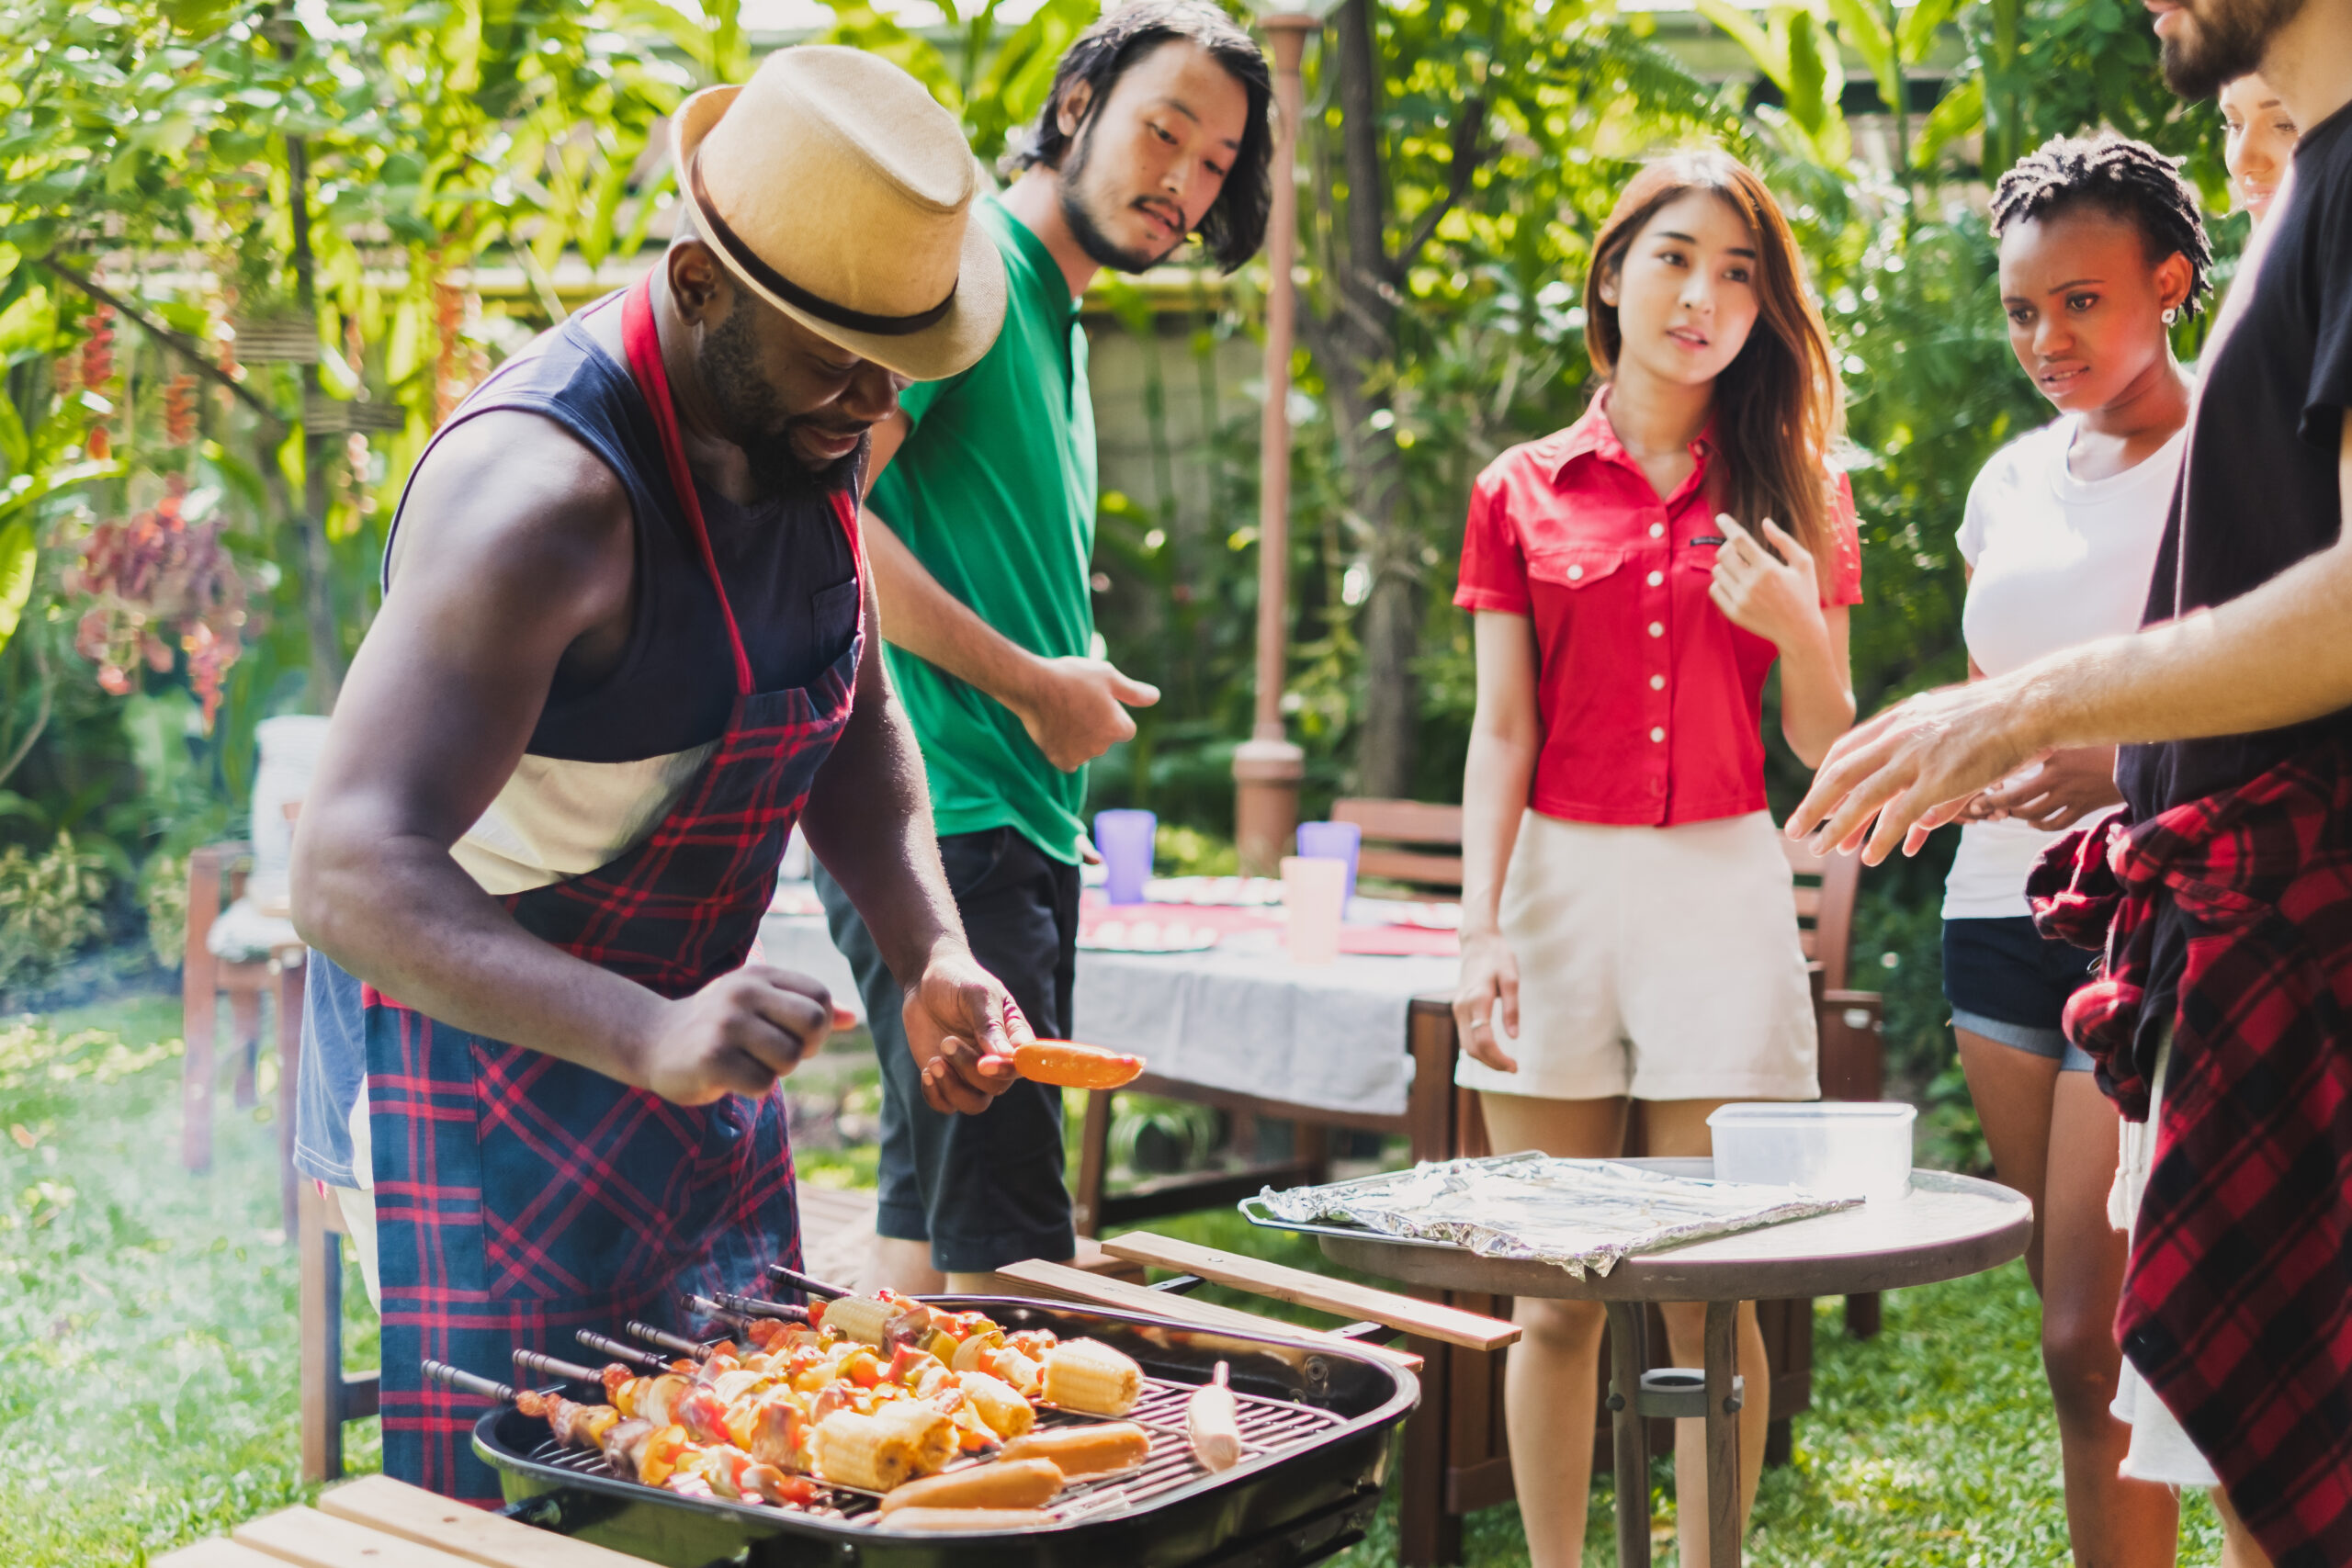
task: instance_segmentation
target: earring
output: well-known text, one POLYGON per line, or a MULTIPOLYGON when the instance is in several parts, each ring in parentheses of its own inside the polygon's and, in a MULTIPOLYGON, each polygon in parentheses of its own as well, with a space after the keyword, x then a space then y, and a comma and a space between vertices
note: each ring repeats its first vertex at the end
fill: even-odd
POLYGON ((2178 310, 2174 307, 2167 307, 2162 311, 2161 320, 2169 328, 2177 322, 2178 316, 2178 310))

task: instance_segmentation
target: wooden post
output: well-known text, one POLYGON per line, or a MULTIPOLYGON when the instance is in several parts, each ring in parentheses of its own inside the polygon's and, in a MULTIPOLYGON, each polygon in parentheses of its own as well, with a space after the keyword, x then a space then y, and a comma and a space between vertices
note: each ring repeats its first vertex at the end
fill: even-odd
POLYGON ((213 845, 195 850, 190 855, 186 944, 183 971, 183 1166, 191 1172, 205 1173, 210 1167, 215 1034, 217 1005, 215 962, 206 943, 210 927, 220 915, 223 851, 213 845))
POLYGON ((343 1420, 341 1335, 342 1292, 341 1217, 334 1199, 320 1193, 315 1184, 303 1182, 296 1189, 299 1287, 300 1475, 307 1482, 336 1480, 343 1475, 342 1427, 343 1420))
POLYGON ((279 1059, 277 1110, 280 1149, 280 1180, 283 1221, 289 1241, 299 1236, 298 1174, 293 1160, 296 1127, 297 1081, 303 1043, 302 1035, 305 1011, 306 949, 297 946, 281 950, 273 955, 271 966, 277 979, 277 1022, 279 1059))
POLYGON ((1301 62, 1307 36, 1322 26, 1311 14, 1286 12, 1263 18, 1274 55, 1275 94, 1263 376, 1255 707, 1252 737, 1235 752, 1236 839, 1245 874, 1272 874, 1295 829, 1305 753, 1286 739, 1281 707, 1287 664, 1287 535, 1291 434, 1287 410, 1295 315, 1294 270, 1297 228, 1295 160, 1297 129, 1304 111, 1301 62))

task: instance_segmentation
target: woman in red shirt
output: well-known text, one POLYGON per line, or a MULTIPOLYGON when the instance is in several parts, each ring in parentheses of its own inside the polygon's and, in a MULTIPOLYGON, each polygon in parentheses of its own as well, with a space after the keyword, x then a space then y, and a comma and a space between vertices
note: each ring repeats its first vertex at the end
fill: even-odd
MULTIPOLYGON (((1460 1084, 1478 1089, 1492 1147, 1591 1158, 1623 1152, 1629 1100, 1641 1100, 1649 1154, 1706 1156, 1709 1112, 1727 1100, 1816 1099, 1815 1033, 1787 863, 1765 807, 1760 690, 1778 659, 1782 732, 1799 759, 1815 765, 1853 719, 1846 608, 1860 597, 1851 491, 1830 466, 1843 393, 1786 220, 1757 175, 1724 153, 1702 151, 1660 160, 1631 183, 1596 242, 1585 294, 1589 353, 1605 386, 1577 424, 1500 456, 1474 486, 1456 603, 1475 613, 1478 694, 1465 774, 1460 1084)), ((1602 1314, 1598 1303, 1521 1301, 1525 1337, 1509 1359, 1507 1410, 1520 1505, 1535 1568, 1577 1564, 1584 1532, 1602 1314)), ((1738 1358, 1752 1393, 1741 1412, 1742 1517, 1755 1493, 1770 1415, 1764 1347, 1750 1305, 1740 1311, 1738 1358)), ((1680 1422, 1677 1444, 1681 1561, 1708 1562, 1702 1423, 1680 1422)), ((1702 1308, 1665 1309, 1676 1361, 1700 1363, 1702 1308)))

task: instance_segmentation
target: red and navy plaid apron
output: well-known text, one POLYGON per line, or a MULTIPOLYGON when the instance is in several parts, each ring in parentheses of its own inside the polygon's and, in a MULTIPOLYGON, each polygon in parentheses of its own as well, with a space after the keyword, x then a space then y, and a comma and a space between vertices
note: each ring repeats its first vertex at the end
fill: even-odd
MULTIPOLYGON (((578 1358, 574 1328, 615 1329, 628 1317, 687 1329, 683 1292, 754 1289, 770 1261, 799 1264, 794 1175, 781 1090, 690 1109, 531 1049, 490 1040, 426 1018, 368 988, 363 992, 382 1306, 382 1428, 385 1473, 453 1497, 495 1504, 499 1479, 469 1449, 480 1404, 423 1382, 424 1358, 503 1378, 516 1346, 578 1358)), ((672 998, 687 995, 744 963, 772 897, 779 860, 816 773, 848 719, 863 635, 809 686, 755 694, 750 662, 718 571, 675 423, 646 282, 624 299, 624 338, 632 372, 659 427, 669 478, 718 597, 732 644, 737 695, 724 733, 670 814, 636 847, 596 871, 503 900, 526 931, 672 998)), ((836 510, 862 570, 854 504, 837 496, 836 510)))

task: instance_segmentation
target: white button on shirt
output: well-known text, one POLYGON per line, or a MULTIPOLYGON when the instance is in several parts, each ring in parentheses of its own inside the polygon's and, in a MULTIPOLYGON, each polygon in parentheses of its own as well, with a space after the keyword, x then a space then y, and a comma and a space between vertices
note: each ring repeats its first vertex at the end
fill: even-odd
POLYGON ((1648 535, 1652 539, 1662 537, 1666 528, 1662 523, 1653 523, 1648 529, 1648 535))
POLYGON ((1654 637, 1663 637, 1665 629, 1662 623, 1654 621, 1647 627, 1648 635, 1654 637))
POLYGON ((1572 565, 1567 568, 1566 575, 1570 581, 1580 581, 1584 574, 1584 568, 1580 565, 1572 565))
POLYGON ((1649 732, 1649 738, 1655 743, 1662 743, 1666 737, 1666 730, 1661 727, 1654 727, 1649 732))
POLYGON ((1646 580, 1648 586, 1655 588, 1662 585, 1665 581, 1663 571, 1653 570, 1648 575, 1646 580))
POLYGON ((1653 674, 1649 679, 1650 688, 1655 691, 1662 691, 1666 684, 1666 678, 1661 674, 1653 674))

